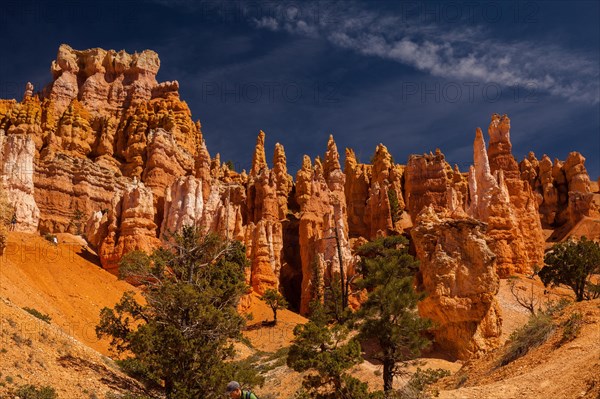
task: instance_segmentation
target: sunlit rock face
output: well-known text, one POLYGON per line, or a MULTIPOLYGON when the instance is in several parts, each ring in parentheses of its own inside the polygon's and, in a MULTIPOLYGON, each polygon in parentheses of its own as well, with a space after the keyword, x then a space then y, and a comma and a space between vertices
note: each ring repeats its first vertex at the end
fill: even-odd
POLYGON ((314 166, 309 156, 304 157, 302 168, 298 172, 296 176, 296 200, 300 208, 299 229, 299 244, 302 266, 302 279, 300 312, 306 314, 309 310, 309 304, 312 299, 323 292, 324 284, 331 282, 335 274, 340 274, 340 266, 345 277, 353 273, 355 260, 352 256, 348 237, 347 216, 347 208, 344 188, 345 184, 345 176, 340 167, 338 150, 332 136, 330 136, 323 164, 318 157, 314 162, 314 166))
POLYGON ((419 312, 423 317, 429 318, 436 324, 433 331, 438 348, 459 359, 466 359, 498 347, 502 324, 501 312, 495 297, 499 288, 499 280, 496 270, 496 257, 488 244, 490 240, 485 231, 485 224, 471 217, 455 218, 435 211, 432 205, 428 205, 417 218, 415 227, 410 231, 420 263, 420 272, 422 279, 422 288, 427 294, 426 298, 418 304, 419 312))
POLYGON ((555 159, 553 163, 550 158, 544 154, 541 160, 537 160, 534 153, 530 152, 526 158, 519 164, 522 178, 530 183, 538 202, 542 225, 546 228, 561 228, 565 231, 573 227, 581 220, 586 217, 591 218, 599 218, 600 199, 597 194, 593 192, 590 178, 585 167, 585 159, 579 152, 571 152, 565 161, 555 159))
POLYGON ((512 208, 518 236, 522 238, 523 251, 516 260, 515 270, 524 273, 530 273, 535 265, 543 265, 544 247, 544 240, 538 207, 538 202, 528 182, 522 179, 517 162, 512 155, 512 145, 510 141, 510 119, 505 115, 493 114, 488 130, 490 140, 488 151, 488 156, 491 174, 497 174, 502 173, 512 208))
POLYGON ((395 163, 389 151, 383 144, 379 144, 372 159, 372 164, 365 164, 359 163, 353 150, 346 149, 344 169, 345 179, 344 190, 347 204, 349 233, 351 237, 362 237, 370 239, 391 234, 397 234, 412 226, 411 219, 405 211, 404 193, 402 181, 404 176, 404 166, 395 163))
POLYGON ((0 129, 0 170, 2 174, 1 184, 9 204, 14 210, 12 215, 8 215, 12 220, 13 215, 17 221, 13 230, 24 232, 33 232, 37 231, 40 216, 40 212, 34 197, 34 185, 33 180, 34 168, 35 145, 31 135, 26 133, 14 133, 7 135, 0 129))
POLYGON ((274 162, 276 167, 271 171, 268 167, 265 152, 265 134, 261 131, 257 138, 252 165, 248 178, 246 203, 248 211, 245 242, 247 246, 247 253, 251 263, 250 284, 257 293, 262 294, 268 289, 279 289, 279 277, 282 265, 283 235, 282 219, 283 213, 287 214, 287 206, 282 203, 281 198, 286 197, 291 189, 290 180, 285 163, 285 153, 282 146, 277 146, 274 162))
POLYGON ((529 262, 525 247, 526 238, 521 235, 517 219, 518 214, 510 200, 510 195, 506 183, 503 170, 498 170, 493 176, 489 163, 482 131, 477 129, 474 144, 474 165, 470 170, 469 181, 470 203, 468 209, 468 215, 488 224, 487 235, 495 240, 490 245, 497 258, 497 270, 500 276, 506 277, 517 272, 523 273, 529 271, 532 266, 529 262))
POLYGON ((160 214, 166 187, 177 177, 193 173, 201 135, 199 123, 193 123, 187 104, 179 99, 177 82, 157 83, 156 78, 160 63, 157 53, 149 50, 133 54, 100 49, 76 50, 62 44, 51 66, 53 81, 37 94, 33 85, 27 84, 22 102, 0 100, 0 122, 7 135, 26 133, 32 136, 35 146, 34 196, 40 211, 39 230, 46 232, 74 231, 73 210, 85 213, 86 218, 96 211, 109 208, 115 191, 122 190, 134 178, 152 188, 154 204, 160 214))
POLYGON ((425 207, 432 206, 438 210, 445 209, 463 215, 468 198, 467 177, 459 171, 458 166, 452 168, 441 151, 437 149, 434 153, 410 156, 404 173, 406 210, 413 221, 425 207))
POLYGON ((124 254, 136 250, 151 252, 161 244, 156 235, 156 225, 153 221, 155 209, 153 205, 153 198, 152 191, 145 187, 143 183, 134 182, 126 187, 124 191, 115 193, 108 212, 106 234, 100 242, 98 251, 103 268, 118 274, 118 263, 124 254))

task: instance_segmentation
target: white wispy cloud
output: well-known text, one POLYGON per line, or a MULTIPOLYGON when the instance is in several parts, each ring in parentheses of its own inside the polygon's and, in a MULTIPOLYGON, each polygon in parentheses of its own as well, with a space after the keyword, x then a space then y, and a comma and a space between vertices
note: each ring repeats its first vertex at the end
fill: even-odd
POLYGON ((336 46, 354 51, 360 54, 392 60, 438 77, 482 84, 492 83, 505 86, 525 86, 530 90, 547 92, 574 102, 593 104, 600 102, 600 79, 597 55, 578 52, 555 44, 541 43, 530 40, 503 42, 493 37, 486 29, 477 26, 471 27, 463 23, 440 25, 410 21, 405 16, 366 10, 359 3, 332 2, 325 8, 305 3, 300 11, 289 5, 276 6, 268 15, 250 16, 251 23, 257 28, 325 39, 336 46))

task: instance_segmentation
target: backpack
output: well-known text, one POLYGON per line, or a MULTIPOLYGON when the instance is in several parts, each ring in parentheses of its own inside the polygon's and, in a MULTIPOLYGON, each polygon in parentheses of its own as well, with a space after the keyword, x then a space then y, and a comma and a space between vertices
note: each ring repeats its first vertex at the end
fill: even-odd
MULTIPOLYGON (((241 399, 252 399, 252 397, 253 393, 250 391, 243 391, 243 395, 241 399)), ((254 397, 257 399, 260 399, 255 395, 254 393, 254 397)))

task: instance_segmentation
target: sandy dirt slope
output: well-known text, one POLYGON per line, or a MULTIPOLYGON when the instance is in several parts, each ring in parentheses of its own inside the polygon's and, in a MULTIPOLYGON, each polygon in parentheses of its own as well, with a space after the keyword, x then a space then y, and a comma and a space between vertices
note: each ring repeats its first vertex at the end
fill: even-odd
MULTIPOLYGON (((559 398, 579 398, 596 399, 600 398, 600 300, 572 304, 555 319, 557 329, 546 343, 534 349, 521 358, 503 367, 498 367, 498 361, 503 352, 503 347, 480 359, 471 361, 454 376, 445 382, 446 390, 441 391, 440 398, 466 399, 559 398), (570 342, 560 344, 564 325, 569 315, 575 312, 581 313, 585 321, 578 337, 570 342), (462 385, 460 389, 448 390, 448 387, 462 385)), ((510 313, 505 313, 505 317, 510 315, 510 313)))
POLYGON ((38 387, 49 386, 55 389, 61 399, 105 398, 108 393, 121 394, 127 392, 144 393, 140 384, 121 373, 111 360, 73 338, 56 326, 37 319, 6 299, 0 299, 0 398, 6 399, 13 398, 11 391, 25 384, 32 384, 38 387))
POLYGON ((262 322, 269 322, 273 320, 273 313, 271 309, 267 304, 263 302, 257 294, 252 294, 251 299, 251 304, 248 313, 252 315, 250 320, 247 323, 247 327, 244 336, 248 338, 252 344, 252 346, 258 350, 268 352, 274 352, 283 347, 289 346, 294 337, 293 332, 296 325, 306 323, 307 319, 296 313, 286 310, 279 310, 277 314, 278 316, 278 323, 274 326, 264 326, 262 322))
POLYGON ((108 355, 108 340, 97 340, 94 329, 99 320, 99 312, 104 306, 113 307, 125 291, 137 289, 118 279, 98 266, 97 258, 94 253, 89 251, 81 238, 66 234, 59 235, 59 243, 56 247, 40 236, 22 233, 10 233, 7 247, 0 259, 0 297, 8 299, 16 306, 33 308, 52 317, 52 325, 57 326, 86 345, 108 355))

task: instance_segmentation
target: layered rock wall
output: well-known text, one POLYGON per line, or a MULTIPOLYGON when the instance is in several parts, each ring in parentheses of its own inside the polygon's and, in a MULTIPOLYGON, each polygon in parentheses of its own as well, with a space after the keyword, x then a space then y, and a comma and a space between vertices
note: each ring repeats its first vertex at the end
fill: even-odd
MULTIPOLYGON (((199 123, 194 123, 186 103, 179 99, 177 82, 157 83, 156 77, 160 64, 157 54, 149 50, 133 54, 100 49, 78 51, 62 44, 52 65, 53 82, 36 95, 32 85, 28 83, 22 102, 0 101, 0 127, 8 135, 24 133, 32 134, 35 145, 35 198, 40 210, 40 229, 45 232, 73 231, 73 209, 84 213, 87 219, 93 212, 108 208, 115 190, 124 189, 125 184, 135 177, 152 189, 157 214, 161 214, 165 190, 176 177, 193 173, 201 136, 199 123)), ((154 223, 160 223, 160 216, 154 223)))
POLYGON ((585 166, 585 159, 579 152, 571 152, 564 162, 557 159, 553 163, 547 155, 543 155, 542 159, 538 161, 534 153, 530 152, 526 158, 519 164, 521 177, 529 182, 537 199, 542 225, 547 228, 562 228, 566 230, 574 226, 585 217, 600 218, 598 209, 600 202, 596 195, 592 192, 590 179, 585 166))
MULTIPOLYGON (((114 273, 118 273, 118 263, 124 254, 136 250, 151 252, 160 245, 160 241, 157 237, 157 225, 153 222, 155 210, 153 204, 153 198, 152 191, 145 187, 143 183, 135 182, 127 186, 123 192, 117 192, 113 198, 107 219, 107 235, 101 241, 99 247, 99 255, 103 268, 114 273)), ((104 229, 100 225, 99 229, 104 229)))

